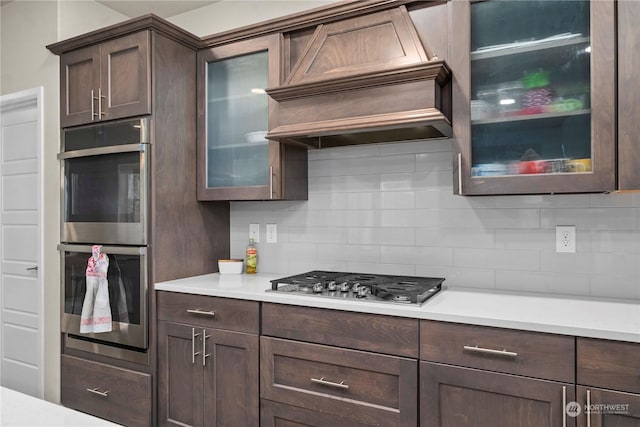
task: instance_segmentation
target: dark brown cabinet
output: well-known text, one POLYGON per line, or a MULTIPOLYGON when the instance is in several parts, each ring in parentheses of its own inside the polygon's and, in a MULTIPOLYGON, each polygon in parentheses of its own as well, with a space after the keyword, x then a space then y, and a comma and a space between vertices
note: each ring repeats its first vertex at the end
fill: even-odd
POLYGON ((291 200, 307 198, 307 148, 267 140, 265 136, 272 125, 275 102, 266 94, 265 88, 279 85, 281 77, 281 37, 278 33, 266 36, 214 47, 199 51, 197 63, 198 105, 198 174, 197 187, 199 200, 291 200))
POLYGON ((613 0, 581 2, 542 1, 533 0, 518 2, 480 2, 460 1, 450 2, 454 26, 450 27, 451 44, 449 61, 454 72, 453 97, 454 121, 454 192, 461 195, 602 192, 616 190, 616 157, 615 4, 613 0))
POLYGON ((151 72, 150 39, 151 35, 148 30, 135 33, 65 53, 60 56, 61 93, 61 128, 104 120, 109 120, 151 113, 151 72))
POLYGON ((577 418, 578 427, 640 427, 640 344, 625 342, 583 338, 577 338, 577 401, 582 409, 577 418))
POLYGON ((420 362, 420 388, 421 408, 430 408, 420 412, 421 427, 484 427, 507 426, 530 427, 555 427, 564 425, 562 419, 566 419, 567 425, 574 425, 574 421, 565 414, 563 402, 572 401, 576 391, 573 385, 474 369, 427 362, 420 362))
POLYGON ((152 379, 151 375, 62 354, 61 361, 61 376, 65 379, 62 384, 61 399, 63 405, 128 426, 151 426, 152 414, 152 379))
POLYGON ((575 399, 574 372, 574 338, 548 334, 429 321, 420 321, 420 408, 431 408, 420 412, 420 427, 491 427, 498 426, 547 427, 575 425, 575 420, 565 413, 565 405, 575 399))
POLYGON ((158 331, 158 421, 160 425, 201 426, 259 426, 259 401, 258 380, 259 358, 259 340, 257 335, 258 303, 200 296, 159 292, 158 331))
POLYGON ((260 357, 260 394, 263 411, 261 418, 263 425, 272 426, 298 425, 333 426, 379 425, 403 427, 416 426, 418 421, 417 396, 418 366, 417 357, 417 320, 377 315, 265 303, 262 312, 262 329, 260 357))
POLYGON ((636 54, 640 49, 640 32, 637 25, 640 20, 640 3, 632 0, 623 0, 616 3, 617 7, 618 55, 617 54, 618 90, 618 186, 618 190, 640 190, 640 147, 637 142, 640 131, 640 122, 637 118, 640 114, 640 94, 638 90, 638 82, 640 82, 640 56, 636 54))

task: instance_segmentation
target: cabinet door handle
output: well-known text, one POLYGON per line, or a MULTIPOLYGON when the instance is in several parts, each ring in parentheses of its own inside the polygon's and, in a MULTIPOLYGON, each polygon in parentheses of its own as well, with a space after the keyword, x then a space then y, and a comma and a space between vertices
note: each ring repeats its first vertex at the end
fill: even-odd
POLYGON ((500 350, 491 349, 487 348, 479 347, 478 345, 472 346, 465 345, 463 348, 468 351, 487 354, 510 357, 517 357, 518 353, 516 352, 507 351, 506 349, 500 350))
POLYGON ((273 199, 273 194, 274 190, 273 185, 273 166, 269 166, 269 194, 270 192, 269 198, 272 199, 273 199))
POLYGON ((186 312, 188 313, 202 315, 213 316, 211 317, 215 316, 215 312, 213 311, 207 311, 199 309, 187 309, 186 312))
POLYGON ((196 334, 195 329, 196 328, 192 328, 192 340, 191 338, 192 344, 192 364, 195 364, 195 357, 201 353, 195 351, 195 338, 199 336, 201 334, 196 334))
POLYGON ((91 393, 96 394, 103 397, 108 397, 109 391, 109 390, 102 392, 101 390, 100 392, 98 387, 92 389, 91 388, 87 388, 86 390, 91 393))
POLYGON ((587 427, 591 427, 591 401, 590 390, 586 390, 586 408, 585 413, 587 420, 587 427))
POLYGON ((206 351, 206 340, 211 337, 209 334, 209 337, 206 333, 206 330, 203 329, 203 350, 202 354, 203 354, 202 362, 202 366, 205 367, 206 365, 206 360, 210 355, 211 357, 211 353, 207 354, 206 351))
POLYGON ((107 97, 103 95, 102 96, 101 88, 99 88, 98 95, 98 113, 99 119, 102 119, 102 116, 107 114, 106 113, 102 111, 102 99, 104 99, 107 97))
POLYGON ((566 420, 567 414, 567 390, 566 386, 562 386, 563 391, 562 402, 562 406, 563 418, 562 427, 567 427, 567 418, 566 420))
POLYGON ((32 266, 34 267, 29 267, 25 269, 28 271, 38 271, 38 266, 32 266))
POLYGON ((463 195, 462 186, 462 153, 458 153, 457 157, 458 159, 458 195, 463 195))
POLYGON ((346 390, 349 389, 349 385, 345 384, 344 385, 344 380, 339 383, 328 381, 323 378, 325 377, 320 377, 322 378, 310 378, 311 382, 327 386, 346 390))
POLYGON ((90 93, 91 97, 91 121, 94 121, 95 117, 96 116, 94 103, 96 99, 100 99, 94 96, 94 91, 92 88, 90 93))

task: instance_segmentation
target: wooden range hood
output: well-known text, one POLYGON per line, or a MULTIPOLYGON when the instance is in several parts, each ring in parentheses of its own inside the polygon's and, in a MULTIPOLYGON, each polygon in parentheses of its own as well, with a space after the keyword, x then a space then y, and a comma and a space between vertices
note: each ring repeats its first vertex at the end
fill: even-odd
POLYGON ((451 72, 446 63, 435 56, 422 44, 405 5, 396 8, 332 23, 318 25, 305 50, 282 86, 266 89, 276 104, 268 139, 305 145, 314 148, 371 143, 451 137, 451 72))

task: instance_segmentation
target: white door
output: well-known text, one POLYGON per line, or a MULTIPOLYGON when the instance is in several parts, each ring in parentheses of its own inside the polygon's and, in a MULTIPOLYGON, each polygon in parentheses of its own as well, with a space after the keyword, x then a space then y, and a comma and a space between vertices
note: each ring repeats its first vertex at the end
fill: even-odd
POLYGON ((1 215, 0 246, 0 385, 42 398, 44 389, 44 371, 43 290, 42 249, 43 232, 41 228, 42 202, 41 188, 42 164, 41 158, 43 135, 42 87, 0 96, 0 209, 1 215))

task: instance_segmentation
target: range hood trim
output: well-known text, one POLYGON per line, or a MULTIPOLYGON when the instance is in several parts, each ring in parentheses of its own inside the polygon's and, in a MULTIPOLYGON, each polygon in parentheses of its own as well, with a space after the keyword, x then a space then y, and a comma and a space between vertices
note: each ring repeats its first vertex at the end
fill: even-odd
POLYGON ((276 101, 284 101, 303 97, 311 95, 315 96, 320 95, 343 92, 347 90, 365 89, 371 87, 404 83, 414 81, 434 80, 439 86, 443 86, 450 80, 451 70, 444 60, 434 60, 428 62, 413 64, 383 71, 366 73, 344 77, 271 88, 267 88, 266 92, 276 101))

